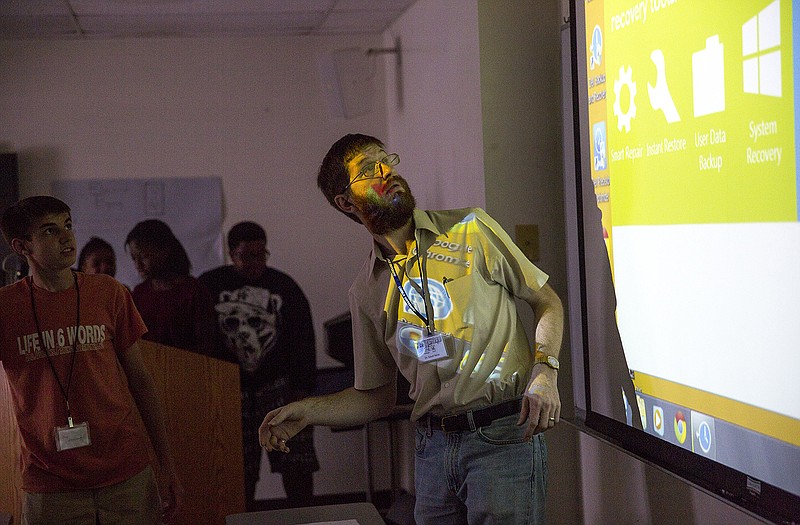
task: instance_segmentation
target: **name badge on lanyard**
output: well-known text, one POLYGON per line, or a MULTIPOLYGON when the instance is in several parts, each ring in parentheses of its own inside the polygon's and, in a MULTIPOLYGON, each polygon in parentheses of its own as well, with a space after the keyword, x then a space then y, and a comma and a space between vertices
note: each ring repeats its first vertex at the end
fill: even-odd
POLYGON ((76 424, 73 425, 70 417, 70 425, 62 427, 55 427, 55 438, 57 451, 63 451, 91 445, 91 439, 87 422, 76 424))
MULTIPOLYGON (((430 294, 427 284, 427 275, 424 257, 418 256, 417 261, 420 272, 420 285, 416 287, 424 306, 424 313, 419 310, 413 301, 409 297, 404 288, 400 277, 396 271, 392 261, 387 260, 391 275, 404 302, 413 313, 424 322, 426 335, 417 339, 412 348, 407 349, 419 362, 427 363, 444 359, 450 357, 447 341, 451 336, 436 331, 434 321, 435 312, 433 308, 429 309, 429 298, 430 294)), ((408 281, 414 286, 413 280, 408 281)))
MULTIPOLYGON (((76 319, 75 323, 76 333, 72 345, 71 362, 67 377, 66 386, 61 382, 52 358, 46 347, 44 352, 51 370, 66 404, 67 419, 68 425, 62 427, 54 426, 54 433, 56 448, 58 452, 91 445, 88 422, 74 424, 70 409, 69 395, 77 350, 78 338, 77 331, 80 326, 80 289, 77 274, 73 270, 72 274, 76 293, 76 319)), ((34 290, 33 277, 29 276, 29 285, 31 306, 37 333, 42 334, 37 311, 34 290)))
POLYGON ((435 361, 449 357, 445 341, 444 334, 435 332, 431 335, 420 339, 417 343, 417 357, 420 362, 426 362, 424 363, 435 361))

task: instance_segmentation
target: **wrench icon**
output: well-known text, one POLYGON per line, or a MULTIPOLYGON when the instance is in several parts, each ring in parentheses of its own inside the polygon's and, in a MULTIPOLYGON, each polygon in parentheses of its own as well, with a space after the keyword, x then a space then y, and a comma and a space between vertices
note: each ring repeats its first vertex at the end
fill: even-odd
POLYGON ((655 110, 662 110, 668 123, 673 123, 681 120, 668 88, 666 80, 665 61, 663 53, 660 49, 656 49, 651 53, 650 57, 656 68, 656 83, 655 87, 648 82, 648 92, 651 106, 655 110))

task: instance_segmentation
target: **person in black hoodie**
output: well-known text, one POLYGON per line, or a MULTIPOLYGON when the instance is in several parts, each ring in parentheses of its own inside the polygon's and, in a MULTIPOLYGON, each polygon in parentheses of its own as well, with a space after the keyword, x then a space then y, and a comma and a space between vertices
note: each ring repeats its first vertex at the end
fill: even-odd
MULTIPOLYGON (((258 427, 270 410, 312 394, 316 386, 316 346, 310 306, 302 290, 290 276, 267 265, 268 255, 266 232, 259 224, 247 221, 234 225, 228 233, 227 242, 232 263, 205 272, 198 278, 211 292, 227 352, 236 359, 240 366, 246 509, 255 511, 255 486, 259 478, 261 451, 258 441, 258 427)), ((268 455, 272 472, 281 472, 289 505, 294 507, 310 504, 313 496, 313 472, 320 470, 313 444, 313 427, 309 427, 295 437, 290 454, 271 451, 268 455)))

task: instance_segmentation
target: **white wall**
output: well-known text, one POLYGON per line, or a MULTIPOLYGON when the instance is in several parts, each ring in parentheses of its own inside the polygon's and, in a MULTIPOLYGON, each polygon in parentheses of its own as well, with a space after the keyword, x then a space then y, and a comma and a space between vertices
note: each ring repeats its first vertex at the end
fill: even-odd
POLYGON ((389 47, 399 38, 402 48, 402 71, 399 77, 393 57, 386 57, 388 147, 401 153, 400 173, 408 179, 420 208, 453 208, 485 205, 483 177, 483 142, 481 130, 481 103, 477 3, 460 0, 418 0, 385 35, 384 42, 389 47))
POLYGON ((536 262, 550 277, 549 284, 564 298, 566 288, 562 164, 561 120, 560 106, 553 102, 561 99, 559 22, 560 13, 557 0, 506 0, 501 2, 479 2, 481 55, 480 54, 485 168, 486 208, 512 235, 516 224, 535 224, 539 226, 540 258, 536 262))
MULTIPOLYGON (((293 37, 269 39, 159 39, 80 41, 0 42, 0 145, 19 154, 21 195, 49 192, 52 179, 129 178, 210 176, 222 178, 225 207, 224 231, 243 218, 258 221, 268 230, 271 264, 288 272, 298 281, 310 299, 321 345, 321 323, 347 309, 346 290, 364 247, 354 234, 361 231, 350 221, 341 221, 316 188, 316 170, 329 144, 354 128, 382 136, 386 129, 383 74, 378 66, 372 79, 378 94, 374 111, 349 121, 332 113, 316 62, 336 48, 380 46, 378 37, 351 38, 293 37)), ((331 364, 320 354, 320 365, 331 364)))
MULTIPOLYGON (((376 60, 371 71, 364 71, 363 82, 374 85, 373 111, 349 120, 341 117, 342 109, 329 105, 328 83, 317 64, 335 49, 381 47, 379 36, 313 37, 0 42, 0 150, 19 153, 21 197, 50 192, 50 182, 58 180, 212 176, 222 178, 225 210, 224 231, 240 220, 254 220, 267 228, 272 256, 270 264, 293 275, 309 298, 317 336, 319 367, 337 364, 323 353, 322 322, 347 310, 347 290, 370 245, 360 227, 331 208, 316 186, 316 170, 329 146, 342 135, 355 130, 379 136, 386 136, 384 71, 376 60)), ((363 491, 366 486, 362 462, 350 459, 363 449, 360 432, 335 433, 319 428, 317 440, 322 469, 315 477, 317 494, 363 491)), ((267 475, 259 488, 258 497, 282 497, 280 476, 267 475)), ((377 488, 387 487, 385 468, 377 488)), ((124 254, 118 254, 119 264, 131 264, 124 254)), ((81 217, 75 217, 76 228, 80 228, 81 217)))

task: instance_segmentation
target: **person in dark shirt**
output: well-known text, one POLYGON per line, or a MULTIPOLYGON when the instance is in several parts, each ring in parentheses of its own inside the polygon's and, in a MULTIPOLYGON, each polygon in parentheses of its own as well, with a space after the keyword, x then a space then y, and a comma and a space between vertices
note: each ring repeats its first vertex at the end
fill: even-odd
POLYGON ((149 219, 136 224, 125 239, 125 245, 143 281, 132 290, 133 299, 148 329, 143 339, 195 352, 217 358, 219 336, 216 327, 216 315, 213 309, 213 302, 208 291, 198 280, 190 275, 191 265, 186 251, 167 224, 157 219, 149 219))
MULTIPOLYGON (((209 289, 216 304, 219 326, 228 352, 235 356, 240 365, 246 504, 247 510, 255 510, 255 486, 259 478, 261 451, 257 438, 259 426, 267 412, 288 402, 306 397, 314 392, 316 384, 316 344, 309 304, 299 285, 288 275, 267 265, 268 255, 266 231, 254 222, 240 222, 230 229, 227 240, 232 264, 219 267, 202 274, 199 279, 209 289)), ((309 427, 296 437, 291 453, 285 455, 275 452, 268 454, 272 472, 281 472, 289 504, 293 506, 309 505, 313 495, 313 472, 320 468, 313 445, 313 427, 309 427)))

